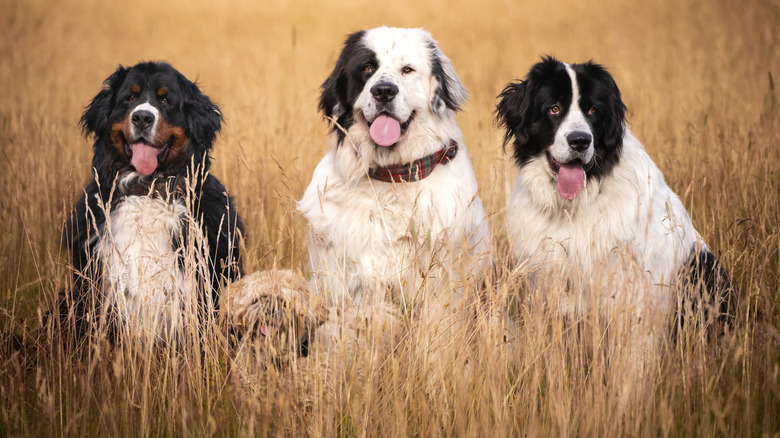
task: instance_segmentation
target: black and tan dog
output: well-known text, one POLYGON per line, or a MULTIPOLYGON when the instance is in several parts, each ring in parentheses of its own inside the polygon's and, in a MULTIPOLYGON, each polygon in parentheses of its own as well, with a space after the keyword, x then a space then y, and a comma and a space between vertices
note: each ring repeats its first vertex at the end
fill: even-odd
POLYGON ((131 67, 120 67, 105 80, 103 89, 96 95, 83 114, 80 124, 86 136, 94 136, 93 179, 85 189, 65 228, 64 239, 70 250, 74 273, 73 313, 78 320, 96 309, 119 322, 117 326, 158 339, 167 339, 183 326, 183 315, 189 307, 199 311, 214 307, 221 282, 237 278, 242 271, 239 242, 244 229, 226 189, 209 171, 211 160, 209 154, 222 123, 221 111, 198 87, 170 65, 162 62, 143 62, 131 67))

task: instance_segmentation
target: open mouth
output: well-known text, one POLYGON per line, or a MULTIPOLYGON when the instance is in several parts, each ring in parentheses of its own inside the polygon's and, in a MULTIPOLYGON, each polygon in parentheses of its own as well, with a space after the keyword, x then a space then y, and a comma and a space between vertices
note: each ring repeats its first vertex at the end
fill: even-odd
POLYGON ((549 167, 557 181, 557 190, 560 196, 566 199, 573 200, 586 184, 586 178, 587 178, 583 164, 580 159, 575 159, 566 163, 558 162, 548 151, 546 154, 549 167))
POLYGON ((160 147, 154 146, 143 137, 131 142, 125 139, 124 144, 125 153, 130 160, 134 168, 140 173, 147 176, 153 174, 157 169, 159 164, 165 162, 169 154, 175 138, 172 136, 160 147))
POLYGON ((254 339, 260 335, 263 337, 268 338, 273 336, 282 329, 283 323, 283 318, 286 309, 283 301, 267 297, 263 297, 254 304, 259 311, 259 317, 250 331, 254 339))
POLYGON ((374 121, 369 123, 369 133, 373 141, 380 146, 393 146, 399 141, 400 137, 406 133, 410 124, 415 116, 414 110, 407 120, 402 123, 393 117, 386 113, 381 113, 374 121))

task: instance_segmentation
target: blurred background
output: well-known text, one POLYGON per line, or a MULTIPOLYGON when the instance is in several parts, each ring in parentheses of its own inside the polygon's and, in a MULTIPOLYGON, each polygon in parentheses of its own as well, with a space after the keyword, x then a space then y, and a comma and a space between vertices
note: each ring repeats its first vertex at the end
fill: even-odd
MULTIPOLYGON (((222 108, 226 122, 214 150, 213 172, 228 187, 248 228, 246 270, 276 266, 305 270, 306 252, 302 222, 294 210, 315 166, 326 151, 327 126, 316 109, 320 85, 329 74, 347 34, 375 26, 423 27, 431 32, 451 60, 471 95, 459 118, 490 220, 498 259, 509 265, 504 227, 504 208, 515 172, 492 119, 497 95, 508 81, 521 78, 544 53, 568 62, 596 61, 606 66, 616 79, 629 110, 629 125, 690 211, 695 226, 725 262, 742 291, 761 312, 761 353, 754 356, 767 383, 765 405, 777 407, 780 353, 780 299, 779 176, 780 164, 776 81, 780 68, 780 2, 776 0, 532 1, 259 1, 210 1, 0 0, 0 284, 0 316, 4 332, 36 326, 40 312, 67 283, 67 257, 60 246, 60 231, 66 214, 90 178, 91 141, 83 138, 77 124, 83 110, 118 65, 128 66, 144 60, 166 60, 192 80, 222 108)), ((754 396, 752 383, 744 383, 744 401, 754 396)))

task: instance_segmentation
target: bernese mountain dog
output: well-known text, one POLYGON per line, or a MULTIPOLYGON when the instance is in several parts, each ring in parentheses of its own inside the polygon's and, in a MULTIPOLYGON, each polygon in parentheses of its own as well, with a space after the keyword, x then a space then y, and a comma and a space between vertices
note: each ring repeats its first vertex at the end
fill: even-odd
POLYGON ((696 230, 681 201, 665 182, 662 173, 626 125, 625 116, 626 108, 614 79, 603 67, 593 62, 568 64, 546 56, 531 68, 524 80, 508 84, 500 95, 496 113, 498 124, 505 129, 504 144, 512 144, 517 174, 507 213, 507 222, 514 255, 528 267, 531 289, 559 302, 564 313, 569 314, 597 307, 610 316, 616 305, 624 305, 634 316, 634 321, 661 321, 684 300, 679 287, 694 283, 698 292, 696 302, 708 309, 708 322, 722 321, 735 313, 733 289, 728 275, 696 230))
POLYGON ((94 176, 75 207, 64 230, 64 241, 69 247, 74 273, 74 295, 66 303, 80 333, 84 333, 86 321, 110 321, 111 334, 119 329, 157 341, 172 339, 187 325, 186 317, 193 314, 207 315, 213 312, 221 284, 241 276, 242 268, 239 242, 245 230, 226 188, 209 171, 211 160, 209 154, 223 120, 220 110, 198 87, 170 65, 163 62, 143 62, 131 67, 120 67, 104 81, 104 86, 84 111, 79 123, 86 137, 94 136, 92 168, 94 176))

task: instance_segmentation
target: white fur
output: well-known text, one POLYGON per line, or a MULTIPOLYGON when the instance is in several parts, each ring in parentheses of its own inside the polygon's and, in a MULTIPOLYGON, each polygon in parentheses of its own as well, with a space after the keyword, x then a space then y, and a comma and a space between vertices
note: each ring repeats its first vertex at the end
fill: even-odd
POLYGON ((175 330, 180 329, 183 308, 189 304, 188 298, 194 297, 196 289, 194 279, 184 273, 178 262, 183 250, 174 248, 174 239, 178 239, 182 220, 186 215, 186 208, 182 200, 170 203, 163 200, 144 196, 128 196, 110 212, 96 250, 102 270, 102 281, 105 304, 116 310, 121 319, 132 332, 154 339, 170 339, 175 330))
MULTIPOLYGON (((626 129, 620 161, 611 174, 599 182, 588 184, 572 202, 559 196, 544 157, 536 158, 519 170, 510 199, 507 218, 514 254, 529 266, 531 283, 540 291, 551 291, 552 287, 540 287, 539 283, 560 280, 570 282, 571 289, 582 291, 595 286, 602 297, 611 300, 627 299, 640 315, 649 306, 664 313, 668 311, 671 285, 694 246, 703 244, 678 196, 667 186, 660 171, 650 158, 639 141, 626 129)), ((576 294, 563 297, 562 304, 565 311, 573 310, 570 301, 576 294)))
POLYGON ((437 291, 436 286, 455 280, 459 274, 480 271, 490 261, 488 229, 473 170, 453 111, 435 103, 436 80, 431 74, 431 44, 452 81, 452 92, 461 102, 467 94, 448 60, 439 50, 428 33, 419 29, 379 28, 365 32, 363 43, 374 51, 379 61, 379 67, 355 103, 355 122, 349 129, 343 143, 338 146, 335 134, 331 137, 330 150, 316 168, 311 182, 297 206, 309 223, 309 248, 316 286, 335 303, 383 301, 386 290, 392 290, 393 299, 403 301, 422 291, 423 279, 427 275, 429 290, 437 291), (400 121, 415 111, 416 115, 408 130, 393 148, 377 147, 370 138, 366 121, 376 117, 370 87, 379 80, 392 80, 399 88, 394 111, 400 121), (373 166, 402 164, 433 153, 448 144, 451 139, 461 145, 457 156, 449 163, 437 166, 429 177, 413 183, 387 183, 369 179, 366 172, 373 166), (408 65, 416 71, 403 75, 402 68, 408 65))
POLYGON ((553 158, 560 163, 567 163, 579 158, 583 164, 588 164, 595 154, 594 144, 592 140, 585 151, 579 152, 572 149, 569 144, 567 137, 570 133, 577 131, 593 134, 579 104, 580 94, 575 72, 569 64, 564 64, 566 70, 570 77, 572 84, 572 103, 569 108, 569 110, 556 133, 553 144, 550 146, 549 151, 553 158))
POLYGON ((132 117, 137 111, 141 111, 143 110, 148 111, 154 115, 154 121, 148 132, 150 138, 156 138, 157 132, 158 122, 160 118, 159 110, 148 102, 146 102, 135 107, 131 113, 129 120, 130 120, 129 127, 132 137, 137 138, 141 136, 142 134, 136 127, 132 122, 132 117))
POLYGON ((394 165, 409 162, 434 152, 446 145, 450 138, 462 144, 462 136, 455 120, 455 113, 437 104, 434 109, 434 92, 438 83, 432 73, 432 55, 438 56, 446 74, 451 78, 450 92, 459 103, 465 101, 467 93, 449 60, 437 46, 429 33, 421 29, 405 29, 382 27, 365 32, 363 43, 374 51, 379 61, 379 68, 368 81, 354 104, 355 122, 348 132, 348 137, 337 152, 339 156, 335 164, 346 179, 351 180, 364 178, 369 168, 378 165, 394 165), (394 118, 404 123, 414 110, 417 114, 395 147, 377 147, 369 137, 368 122, 373 122, 378 115, 370 90, 372 86, 382 80, 388 80, 399 87, 399 93, 390 104, 394 118), (414 68, 414 72, 403 74, 405 65, 414 68))

